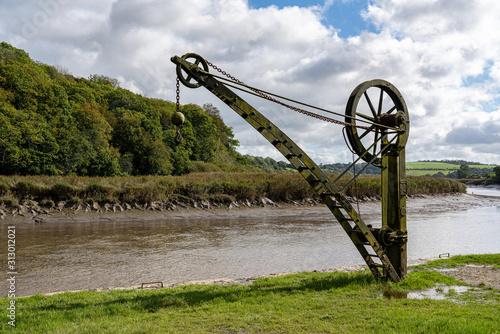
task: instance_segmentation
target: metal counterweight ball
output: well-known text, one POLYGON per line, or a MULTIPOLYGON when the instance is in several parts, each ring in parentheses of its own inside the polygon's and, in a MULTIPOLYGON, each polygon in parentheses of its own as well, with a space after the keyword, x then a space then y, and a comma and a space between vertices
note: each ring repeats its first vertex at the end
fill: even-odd
POLYGON ((174 125, 179 126, 183 124, 185 120, 185 116, 180 112, 176 112, 172 115, 171 120, 171 121, 174 125))

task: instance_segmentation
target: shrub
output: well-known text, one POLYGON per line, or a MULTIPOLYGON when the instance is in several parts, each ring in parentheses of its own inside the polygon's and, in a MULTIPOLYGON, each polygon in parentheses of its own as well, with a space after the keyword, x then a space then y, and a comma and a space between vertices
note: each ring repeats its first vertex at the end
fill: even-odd
POLYGON ((116 193, 116 191, 114 188, 100 184, 90 184, 86 187, 85 192, 85 196, 88 200, 91 199, 98 201, 103 201, 104 199, 108 199, 113 197, 116 193))
POLYGON ((3 183, 0 183, 0 196, 3 196, 7 194, 10 189, 10 188, 7 184, 3 183))
POLYGON ((11 188, 11 191, 18 197, 22 199, 34 199, 39 198, 44 196, 46 192, 46 188, 45 187, 34 184, 28 181, 19 181, 15 186, 11 188))
POLYGON ((191 161, 191 171, 192 173, 205 172, 219 172, 223 170, 218 166, 212 163, 208 163, 201 161, 191 161))
POLYGON ((50 192, 51 197, 55 200, 66 200, 76 196, 79 190, 70 185, 66 183, 57 183, 51 187, 50 192))

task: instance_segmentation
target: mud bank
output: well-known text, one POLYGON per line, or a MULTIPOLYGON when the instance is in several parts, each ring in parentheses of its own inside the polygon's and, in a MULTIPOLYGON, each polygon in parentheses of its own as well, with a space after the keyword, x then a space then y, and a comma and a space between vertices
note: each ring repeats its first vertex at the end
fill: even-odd
MULTIPOLYGON (((329 209, 319 201, 311 199, 300 201, 291 201, 287 203, 276 203, 265 197, 258 200, 233 202, 227 204, 199 201, 182 202, 176 201, 166 203, 160 202, 154 202, 143 205, 137 203, 129 204, 107 203, 101 206, 98 202, 69 205, 65 202, 61 202, 50 208, 42 208, 35 202, 26 202, 13 208, 0 207, 0 222, 25 223, 78 222, 107 221, 146 221, 166 219, 217 218, 273 217, 312 215, 330 215, 329 209)), ((418 195, 409 197, 407 201, 407 214, 422 212, 431 212, 454 211, 477 207, 494 206, 500 205, 500 197, 493 197, 468 194, 453 194, 449 195, 418 195)), ((366 214, 380 213, 380 200, 376 199, 357 201, 351 198, 351 202, 356 209, 359 205, 359 211, 366 214)))

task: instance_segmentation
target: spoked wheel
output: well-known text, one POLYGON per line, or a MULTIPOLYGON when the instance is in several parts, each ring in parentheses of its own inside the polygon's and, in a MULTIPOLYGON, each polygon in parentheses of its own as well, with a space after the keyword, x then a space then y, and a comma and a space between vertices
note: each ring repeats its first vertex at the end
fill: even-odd
MULTIPOLYGON (((176 68, 177 75, 180 81, 186 86, 190 88, 197 88, 201 86, 198 82, 196 82, 190 74, 186 75, 183 70, 180 64, 176 68)), ((199 55, 194 53, 189 53, 182 56, 182 60, 188 60, 193 57, 194 61, 189 61, 200 67, 200 63, 202 68, 205 72, 209 72, 209 66, 205 59, 199 55)))
POLYGON ((351 125, 346 127, 346 132, 351 148, 364 160, 371 163, 376 166, 381 167, 381 157, 376 157, 381 148, 381 141, 383 136, 393 133, 399 135, 396 144, 403 148, 408 140, 409 126, 409 117, 406 104, 400 92, 389 82, 382 80, 372 80, 363 83, 357 86, 350 95, 346 108, 346 113, 345 122, 351 125), (370 127, 369 129, 357 128, 356 126, 366 126, 370 127))

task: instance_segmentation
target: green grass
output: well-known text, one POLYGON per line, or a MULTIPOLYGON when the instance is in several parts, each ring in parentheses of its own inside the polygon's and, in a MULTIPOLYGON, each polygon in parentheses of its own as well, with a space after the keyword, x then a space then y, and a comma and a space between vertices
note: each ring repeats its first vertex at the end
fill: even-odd
POLYGON ((460 168, 460 165, 442 162, 407 162, 406 164, 406 168, 409 169, 440 169, 445 170, 449 169, 451 170, 455 170, 460 168))
MULTIPOLYGON (((419 176, 432 175, 441 172, 446 175, 459 169, 461 165, 442 162, 406 162, 406 171, 407 175, 414 176, 419 176)), ((497 166, 495 165, 469 165, 470 168, 487 169, 491 169, 497 166)))
POLYGON ((428 263, 416 266, 414 268, 451 268, 455 267, 464 266, 467 264, 486 265, 492 265, 497 268, 500 264, 500 254, 487 254, 485 255, 460 255, 454 256, 449 259, 440 259, 428 262, 428 263))
MULTIPOLYGON (((376 280, 369 272, 300 273, 274 278, 262 278, 247 286, 238 285, 184 286, 171 289, 64 293, 51 296, 39 295, 16 299, 16 332, 23 333, 385 333, 500 333, 500 291, 491 289, 484 292, 479 288, 462 296, 452 292, 448 294, 455 300, 425 300, 396 298, 389 299, 382 297, 383 291, 413 291, 434 286, 463 284, 455 279, 435 272, 420 268, 409 274, 407 279, 400 283, 389 283, 376 280)), ((441 263, 476 261, 489 263, 500 254, 491 256, 445 260, 441 263)), ((4 317, 0 327, 1 332, 10 332, 11 328, 4 317)), ((4 298, 0 300, 0 309, 4 311, 9 300, 4 298)))
POLYGON ((441 172, 446 175, 459 169, 460 165, 441 162, 406 162, 406 169, 407 175, 415 176, 419 176, 432 175, 441 172))
MULTIPOLYGON (((0 176, 0 204, 9 207, 15 206, 21 202, 33 200, 49 207, 60 201, 66 201, 75 204, 80 201, 85 202, 131 203, 135 202, 146 203, 155 201, 188 200, 211 200, 217 202, 231 203, 236 200, 253 200, 262 197, 267 197, 276 202, 284 202, 319 197, 299 173, 236 173, 212 172, 210 173, 196 173, 180 176, 97 177, 59 176, 0 176)), ((408 177, 408 195, 465 192, 466 187, 460 183, 446 178, 408 177)), ((344 195, 361 198, 380 197, 380 176, 361 176, 349 187, 345 190, 344 195)), ((339 190, 349 181, 350 177, 344 177, 337 183, 339 190)))

